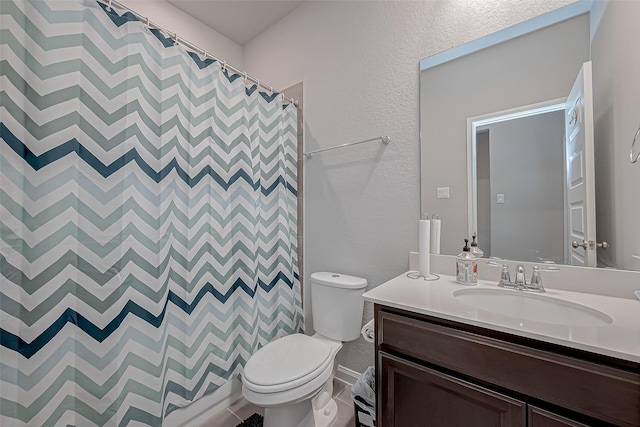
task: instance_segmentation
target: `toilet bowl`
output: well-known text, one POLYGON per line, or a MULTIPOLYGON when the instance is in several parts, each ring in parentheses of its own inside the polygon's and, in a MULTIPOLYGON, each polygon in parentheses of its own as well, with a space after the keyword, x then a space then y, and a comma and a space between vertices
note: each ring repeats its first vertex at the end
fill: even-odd
POLYGON ((245 366, 242 378, 243 382, 242 393, 248 401, 265 409, 263 427, 330 427, 337 417, 337 405, 332 397, 335 369, 334 360, 344 341, 354 340, 359 336, 363 305, 362 293, 367 284, 365 279, 333 273, 313 273, 311 277, 312 314, 317 333, 313 336, 294 334, 280 338, 264 346, 251 356, 245 366))
POLYGON ((329 423, 323 425, 330 426, 338 411, 331 411, 331 407, 326 407, 330 399, 323 404, 319 403, 323 390, 331 396, 334 373, 334 359, 337 352, 343 345, 338 342, 327 341, 318 335, 312 337, 302 334, 294 334, 279 339, 263 347, 250 358, 245 367, 243 377, 243 395, 250 402, 265 409, 265 418, 264 427, 277 426, 319 426, 324 424, 315 423, 314 406, 318 406, 325 418, 329 417, 329 423), (311 402, 315 397, 317 402, 311 402))

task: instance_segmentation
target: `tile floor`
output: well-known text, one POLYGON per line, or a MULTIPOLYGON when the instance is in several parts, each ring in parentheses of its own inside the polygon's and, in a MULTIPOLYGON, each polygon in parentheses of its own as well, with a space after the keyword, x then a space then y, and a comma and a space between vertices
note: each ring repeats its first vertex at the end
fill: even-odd
MULTIPOLYGON (((227 409, 217 414, 214 421, 202 427, 235 427, 245 419, 255 413, 263 414, 263 409, 256 406, 242 398, 227 409)), ((339 380, 334 380, 334 397, 338 405, 338 417, 333 427, 353 427, 355 424, 353 403, 351 397, 351 386, 339 380)))

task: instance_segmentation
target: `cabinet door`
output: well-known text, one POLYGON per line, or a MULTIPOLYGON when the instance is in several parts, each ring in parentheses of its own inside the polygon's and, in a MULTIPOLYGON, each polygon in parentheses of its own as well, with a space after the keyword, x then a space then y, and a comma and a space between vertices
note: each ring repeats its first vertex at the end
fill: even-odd
POLYGON ((528 427, 587 427, 586 425, 566 418, 531 405, 528 405, 528 427))
POLYGON ((496 426, 513 427, 526 426, 526 409, 524 403, 479 386, 380 351, 378 355, 378 366, 380 373, 378 380, 382 386, 378 398, 379 413, 381 420, 380 427, 464 427, 468 426, 481 427, 496 426))

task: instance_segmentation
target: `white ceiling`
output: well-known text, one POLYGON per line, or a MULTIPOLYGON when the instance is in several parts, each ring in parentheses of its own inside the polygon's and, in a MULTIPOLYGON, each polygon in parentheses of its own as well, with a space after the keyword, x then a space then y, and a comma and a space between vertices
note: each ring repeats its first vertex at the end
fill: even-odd
POLYGON ((169 0, 171 4, 227 37, 240 45, 244 45, 274 24, 304 2, 303 0, 169 0))

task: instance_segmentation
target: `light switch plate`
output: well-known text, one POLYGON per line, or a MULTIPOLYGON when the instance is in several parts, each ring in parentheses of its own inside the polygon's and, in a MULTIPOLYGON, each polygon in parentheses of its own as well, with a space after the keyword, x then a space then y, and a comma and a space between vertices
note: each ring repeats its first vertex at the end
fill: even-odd
POLYGON ((437 190, 437 199, 449 199, 450 197, 449 191, 449 187, 438 187, 437 190))
POLYGON ((504 194, 497 194, 497 203, 500 204, 504 204, 505 201, 504 194))

